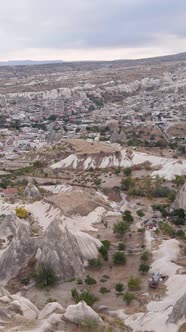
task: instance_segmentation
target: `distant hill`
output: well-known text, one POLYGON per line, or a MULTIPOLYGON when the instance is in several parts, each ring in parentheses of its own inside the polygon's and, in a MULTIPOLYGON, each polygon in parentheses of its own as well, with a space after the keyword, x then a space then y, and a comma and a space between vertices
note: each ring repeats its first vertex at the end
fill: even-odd
POLYGON ((46 65, 56 65, 64 64, 64 66, 80 66, 80 68, 85 67, 85 69, 91 68, 92 66, 96 68, 111 66, 112 67, 116 67, 121 64, 124 66, 134 66, 142 64, 150 64, 162 62, 167 62, 186 61, 186 52, 182 52, 177 54, 161 56, 145 58, 135 59, 121 59, 110 61, 73 61, 53 60, 43 61, 21 60, 15 60, 10 61, 0 62, 0 67, 4 67, 7 66, 11 67, 18 66, 25 66, 46 65))
POLYGON ((14 60, 10 61, 0 62, 0 66, 22 66, 37 65, 48 64, 52 64, 63 63, 63 61, 61 60, 56 60, 40 61, 24 60, 14 60))

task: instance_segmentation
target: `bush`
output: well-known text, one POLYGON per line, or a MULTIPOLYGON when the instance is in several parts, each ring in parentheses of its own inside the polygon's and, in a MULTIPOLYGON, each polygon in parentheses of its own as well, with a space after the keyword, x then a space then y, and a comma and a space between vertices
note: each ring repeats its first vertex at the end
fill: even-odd
POLYGON ((114 234, 118 234, 118 235, 122 236, 128 232, 130 228, 129 224, 127 222, 121 221, 117 223, 116 223, 113 228, 113 230, 114 234))
POLYGON ((99 248, 99 252, 102 256, 105 261, 108 261, 108 250, 103 244, 103 246, 99 248))
POLYGON ((145 264, 141 264, 139 267, 139 272, 145 273, 149 273, 148 272, 150 268, 149 265, 145 264))
POLYGON ((141 286, 141 279, 138 277, 131 276, 128 281, 128 288, 133 291, 135 291, 140 290, 141 286))
POLYGON ((105 287, 101 287, 99 291, 100 293, 105 294, 110 292, 110 290, 105 287))
POLYGON ((123 284, 121 283, 117 283, 115 286, 115 290, 119 293, 123 292, 124 288, 125 288, 123 284))
POLYGON ((132 168, 130 167, 128 167, 123 170, 125 171, 123 171, 126 176, 130 176, 132 173, 132 168))
POLYGON ((145 216, 145 212, 144 214, 143 210, 139 209, 141 210, 137 210, 136 214, 141 218, 145 216))
POLYGON ((127 260, 125 255, 123 254, 125 253, 120 252, 116 252, 113 256, 113 260, 114 264, 119 265, 125 265, 127 260))
POLYGON ((135 180, 130 177, 129 177, 125 179, 124 178, 121 182, 121 186, 120 187, 122 191, 128 191, 129 189, 130 188, 134 186, 135 184, 135 180))
POLYGON ((16 216, 22 219, 26 219, 28 215, 28 213, 26 209, 22 207, 17 207, 16 210, 16 216))
POLYGON ((174 191, 170 191, 167 197, 169 198, 167 199, 171 202, 175 202, 174 201, 176 197, 176 192, 174 191))
POLYGON ((76 304, 82 301, 85 301, 87 304, 88 305, 92 307, 93 305, 98 299, 95 295, 92 294, 87 291, 78 292, 76 288, 75 288, 71 290, 72 298, 73 296, 74 301, 76 304))
POLYGON ((126 248, 125 244, 122 242, 121 241, 118 245, 118 250, 120 251, 124 251, 126 248))
POLYGON ((103 246, 107 248, 108 251, 111 245, 111 242, 108 240, 104 240, 100 242, 104 245, 103 246))
POLYGON ((130 304, 134 299, 135 297, 133 293, 127 292, 126 292, 123 297, 124 302, 128 305, 130 305, 130 304))
POLYGON ((77 279, 77 284, 80 284, 78 285, 83 284, 83 280, 80 278, 77 279))
POLYGON ((89 276, 87 276, 85 280, 84 279, 85 284, 89 285, 93 285, 97 283, 95 279, 89 276))
POLYGON ((94 258, 89 260, 88 261, 89 267, 96 268, 101 268, 101 263, 99 259, 94 258))
POLYGON ((172 238, 176 237, 175 236, 175 231, 168 223, 164 222, 159 222, 159 227, 163 234, 170 236, 172 238))
POLYGON ((57 279, 54 271, 49 265, 41 264, 40 264, 37 270, 34 275, 34 280, 35 278, 36 284, 37 286, 42 288, 50 286, 52 286, 56 283, 57 279))
POLYGON ((176 237, 181 238, 179 239, 185 240, 186 236, 185 237, 185 232, 182 230, 178 230, 176 233, 176 237))
POLYGON ((134 219, 133 216, 132 216, 130 211, 128 210, 126 210, 123 214, 122 218, 123 220, 124 221, 129 222, 133 222, 134 219))
POLYGON ((141 260, 145 262, 149 260, 150 256, 150 252, 147 250, 145 251, 144 251, 140 258, 141 260))

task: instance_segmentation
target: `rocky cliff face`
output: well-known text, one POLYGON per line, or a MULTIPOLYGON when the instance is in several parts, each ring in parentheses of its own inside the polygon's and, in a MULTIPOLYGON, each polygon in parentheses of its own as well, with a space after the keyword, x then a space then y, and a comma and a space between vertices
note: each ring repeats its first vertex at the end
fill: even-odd
POLYGON ((178 322, 179 321, 186 318, 186 292, 176 303, 168 320, 168 324, 169 323, 177 324, 178 322))
POLYGON ((47 229, 44 235, 43 239, 40 244, 38 250, 36 257, 37 257, 39 263, 43 263, 48 264, 53 268, 56 273, 57 277, 63 280, 68 280, 78 276, 83 272, 83 261, 81 253, 76 239, 74 235, 65 228, 64 227, 60 219, 55 219, 50 225, 47 229))
POLYGON ((186 182, 181 189, 179 191, 176 197, 176 199, 173 205, 174 208, 177 209, 181 208, 185 210, 186 212, 186 182))
POLYGON ((5 284, 11 279, 17 276, 20 270, 26 267, 31 259, 36 258, 37 264, 42 263, 50 264, 54 270, 58 278, 63 281, 79 276, 80 276, 83 271, 83 256, 78 245, 78 243, 75 236, 64 227, 61 220, 55 220, 51 223, 42 237, 38 238, 31 235, 31 228, 28 222, 22 221, 15 216, 7 215, 0 226, 1 242, 2 243, 0 255, 0 283, 5 284))

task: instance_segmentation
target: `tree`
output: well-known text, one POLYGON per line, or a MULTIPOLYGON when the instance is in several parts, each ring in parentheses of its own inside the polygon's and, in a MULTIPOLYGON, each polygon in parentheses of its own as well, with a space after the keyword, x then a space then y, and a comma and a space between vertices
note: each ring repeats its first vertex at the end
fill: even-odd
POLYGON ((135 297, 133 293, 127 292, 126 292, 123 297, 124 303, 125 301, 127 305, 131 305, 130 304, 134 299, 135 297))
POLYGON ((125 254, 121 252, 116 252, 113 256, 113 260, 114 264, 119 265, 125 265, 127 260, 125 254))
POLYGON ((149 265, 145 264, 141 264, 139 267, 139 272, 145 273, 149 273, 148 272, 150 268, 149 265))
POLYGON ((123 221, 129 222, 133 222, 134 219, 133 216, 132 216, 130 211, 129 210, 125 210, 125 212, 124 212, 122 217, 123 221))
POLYGON ((133 291, 135 291, 140 290, 141 286, 141 279, 139 277, 131 276, 128 281, 128 288, 133 291))
POLYGON ((121 283, 117 283, 115 286, 115 290, 119 293, 123 292, 124 288, 125 288, 123 284, 121 283))
POLYGON ((123 221, 119 221, 121 222, 116 223, 113 228, 114 235, 115 234, 119 234, 117 235, 123 236, 129 231, 130 227, 128 223, 123 221))
POLYGON ((143 210, 139 209, 140 210, 137 210, 136 214, 141 218, 143 218, 145 216, 145 212, 144 214, 143 210))
POLYGON ((48 287, 48 286, 52 286, 56 283, 57 279, 54 271, 51 266, 47 265, 46 266, 43 262, 42 264, 40 264, 37 270, 34 275, 34 278, 36 282, 36 285, 41 288, 48 287))

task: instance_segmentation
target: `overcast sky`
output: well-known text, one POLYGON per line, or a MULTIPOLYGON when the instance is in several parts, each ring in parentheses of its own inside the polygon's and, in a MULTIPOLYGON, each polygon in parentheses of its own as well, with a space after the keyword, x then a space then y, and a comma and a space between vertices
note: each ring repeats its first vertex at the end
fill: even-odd
POLYGON ((104 59, 136 58, 175 53, 186 51, 186 0, 0 0, 0 60, 19 59, 47 60, 50 59, 77 60, 104 59))

